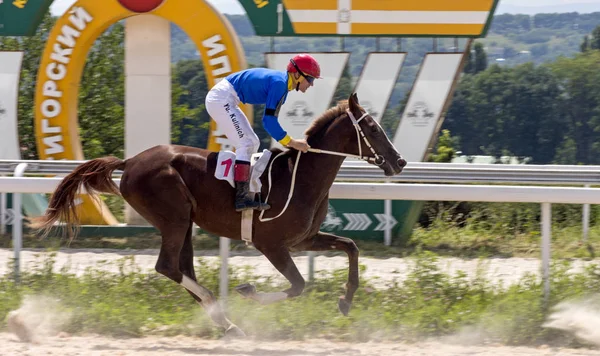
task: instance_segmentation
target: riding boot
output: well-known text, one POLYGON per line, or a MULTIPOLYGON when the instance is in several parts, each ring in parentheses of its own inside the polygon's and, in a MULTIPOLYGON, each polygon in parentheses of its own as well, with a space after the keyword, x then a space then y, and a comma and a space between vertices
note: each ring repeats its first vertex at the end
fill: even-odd
POLYGON ((236 188, 235 203, 235 210, 239 212, 247 209, 262 210, 266 210, 270 208, 269 204, 256 201, 249 196, 250 162, 242 161, 236 161, 234 168, 234 179, 236 188))

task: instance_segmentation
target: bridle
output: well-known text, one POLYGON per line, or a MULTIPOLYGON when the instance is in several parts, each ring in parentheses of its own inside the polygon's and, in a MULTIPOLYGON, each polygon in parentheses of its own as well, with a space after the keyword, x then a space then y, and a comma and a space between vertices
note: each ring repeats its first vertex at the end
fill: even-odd
MULTIPOLYGON (((310 148, 308 150, 309 152, 326 154, 357 158, 363 160, 372 162, 378 166, 382 165, 386 162, 384 156, 378 155, 358 123, 366 117, 370 115, 366 112, 357 120, 348 108, 346 111, 353 124, 357 134, 357 139, 359 154, 357 155, 325 150, 310 148), (373 157, 362 156, 362 152, 361 137, 373 154, 373 157)), ((293 195, 295 184, 296 173, 302 152, 298 151, 297 155, 298 155, 293 169, 290 189, 286 203, 283 209, 277 216, 269 218, 263 218, 264 210, 259 214, 259 221, 264 222, 273 220, 281 216, 286 210, 293 195)), ((272 186, 271 175, 272 166, 275 160, 287 152, 288 151, 281 151, 270 163, 268 173, 268 184, 269 188, 265 202, 268 201, 272 186)))
POLYGON ((356 158, 374 163, 375 165, 380 166, 385 163, 385 158, 377 153, 373 147, 370 143, 364 132, 359 124, 359 122, 369 115, 366 111, 359 119, 356 119, 352 112, 348 108, 346 111, 354 126, 357 136, 358 150, 360 154, 356 155, 338 152, 311 148, 308 149, 309 152, 317 153, 321 153, 356 158), (367 146, 371 151, 374 157, 363 156, 362 153, 361 137, 367 146))

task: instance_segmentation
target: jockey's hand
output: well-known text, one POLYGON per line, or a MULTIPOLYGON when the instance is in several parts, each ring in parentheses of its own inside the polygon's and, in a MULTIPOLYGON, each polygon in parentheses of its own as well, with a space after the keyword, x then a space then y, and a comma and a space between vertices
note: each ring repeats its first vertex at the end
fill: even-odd
POLYGON ((306 153, 310 147, 305 139, 291 139, 287 146, 291 148, 293 148, 304 153, 306 153))

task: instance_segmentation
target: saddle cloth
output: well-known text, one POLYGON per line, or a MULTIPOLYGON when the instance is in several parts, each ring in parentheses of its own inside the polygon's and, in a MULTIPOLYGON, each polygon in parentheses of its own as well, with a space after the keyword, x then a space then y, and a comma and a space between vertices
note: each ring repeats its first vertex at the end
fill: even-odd
MULTIPOLYGON (((260 178, 267 166, 272 153, 266 149, 261 152, 253 154, 251 158, 251 173, 250 178, 249 191, 253 193, 257 193, 261 191, 262 185, 260 178)), ((234 152, 227 150, 219 151, 217 165, 215 172, 215 178, 227 181, 235 189, 234 174, 234 167, 236 156, 234 152)))

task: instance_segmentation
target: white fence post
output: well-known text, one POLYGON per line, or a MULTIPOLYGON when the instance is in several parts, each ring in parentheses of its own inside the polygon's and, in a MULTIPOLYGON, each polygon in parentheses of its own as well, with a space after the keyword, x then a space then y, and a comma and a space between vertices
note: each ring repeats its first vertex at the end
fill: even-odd
POLYGON ((7 203, 7 193, 3 192, 1 193, 0 194, 0 236, 6 234, 6 225, 7 203))
POLYGON ((314 278, 314 272, 315 256, 315 252, 313 251, 309 251, 307 252, 308 260, 308 278, 309 282, 313 282, 314 278))
POLYGON ((391 221, 392 215, 392 201, 388 199, 387 199, 385 200, 384 201, 384 214, 386 217, 387 224, 384 231, 384 245, 387 246, 391 246, 392 238, 392 229, 393 225, 389 223, 391 221))
POLYGON ((219 240, 220 251, 221 265, 220 271, 219 292, 219 298, 221 302, 223 309, 226 310, 227 306, 227 301, 229 285, 228 270, 228 260, 230 252, 230 239, 225 237, 220 237, 219 240))
MULTIPOLYGON (((582 239, 584 243, 588 241, 589 231, 590 209, 590 203, 585 203, 587 204, 583 204, 583 208, 582 225, 583 234, 582 239)), ((590 188, 590 184, 587 184, 583 186, 586 188, 590 188)))
MULTIPOLYGON (((13 193, 13 208, 14 216, 12 229, 14 256, 15 261, 14 264, 14 276, 16 284, 20 282, 20 255, 22 247, 22 197, 20 192, 13 193)), ((27 167, 27 163, 19 163, 15 169, 14 173, 14 177, 22 177, 27 167)))
POLYGON ((551 247, 551 223, 552 225, 551 207, 551 203, 542 203, 541 208, 542 242, 541 246, 542 268, 542 274, 544 294, 544 300, 547 302, 550 294, 550 269, 551 247))

